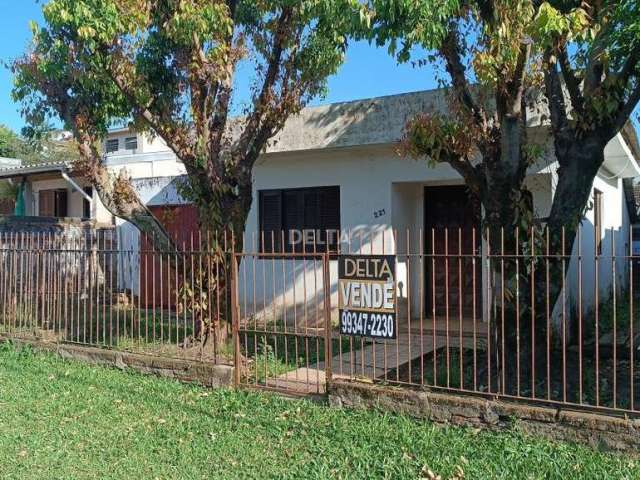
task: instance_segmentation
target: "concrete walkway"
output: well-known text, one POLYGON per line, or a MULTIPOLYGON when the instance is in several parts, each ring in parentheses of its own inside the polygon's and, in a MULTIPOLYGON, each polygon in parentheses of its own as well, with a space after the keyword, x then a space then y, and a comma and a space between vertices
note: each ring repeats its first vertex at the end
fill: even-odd
MULTIPOLYGON (((440 319, 435 323, 435 338, 433 334, 433 322, 423 322, 422 328, 415 322, 401 330, 396 340, 374 341, 357 337, 351 339, 348 351, 334 353, 331 363, 332 376, 368 381, 381 380, 393 381, 397 379, 395 371, 404 365, 425 355, 448 344, 452 348, 459 348, 460 344, 465 348, 473 348, 474 340, 473 321, 463 320, 462 334, 459 333, 459 322, 450 321, 447 330, 446 320, 440 319)), ((324 393, 326 380, 325 373, 326 362, 322 361, 316 364, 290 371, 266 382, 268 386, 297 393, 324 393)), ((475 335, 477 348, 481 349, 486 341, 486 325, 476 321, 475 335)), ((334 335, 334 339, 340 338, 334 335)), ((430 367, 425 365, 425 369, 430 367)))

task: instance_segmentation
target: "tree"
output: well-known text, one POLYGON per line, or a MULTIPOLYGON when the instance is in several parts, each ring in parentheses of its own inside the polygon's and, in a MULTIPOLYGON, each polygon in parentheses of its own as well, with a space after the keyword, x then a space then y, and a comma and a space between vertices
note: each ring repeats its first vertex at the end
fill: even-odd
POLYGON ((530 227, 532 222, 530 194, 523 184, 527 168, 543 151, 526 136, 531 112, 548 116, 554 143, 552 155, 558 159, 558 185, 547 224, 554 235, 553 240, 558 247, 563 227, 569 250, 573 243, 577 226, 582 218, 594 177, 604 160, 604 147, 623 128, 640 99, 640 6, 633 0, 592 2, 561 0, 546 2, 532 0, 504 1, 500 0, 482 1, 448 0, 444 2, 391 0, 372 0, 376 18, 371 34, 380 45, 390 41, 390 50, 401 61, 409 60, 414 46, 427 48, 427 58, 418 62, 444 63, 446 74, 440 82, 451 89, 451 116, 427 112, 407 124, 406 151, 415 156, 424 156, 431 162, 446 162, 456 169, 482 202, 486 212, 485 221, 495 231, 501 228, 530 227), (548 112, 540 112, 541 92, 545 93, 548 112))
POLYGON ((0 156, 10 158, 19 158, 23 155, 25 148, 24 142, 22 140, 13 130, 4 125, 0 125, 0 156))
MULTIPOLYGON (((533 62, 532 41, 524 41, 535 13, 531 1, 494 2, 449 0, 444 2, 388 0, 374 0, 375 22, 371 34, 380 46, 389 43, 389 49, 401 62, 410 60, 416 46, 426 50, 426 56, 419 50, 416 65, 435 64, 440 86, 447 87, 448 112, 424 112, 407 122, 401 151, 413 157, 426 159, 428 164, 447 163, 461 175, 472 194, 484 206, 483 231, 493 251, 514 252, 517 241, 513 231, 520 228, 526 235, 533 222, 533 198, 525 183, 527 169, 539 153, 537 146, 529 140, 528 115, 537 98, 532 93, 541 80, 533 62)), ((517 266, 512 262, 490 262, 495 274, 487 276, 492 280, 492 311, 494 317, 490 322, 493 348, 489 366, 479 375, 486 378, 490 389, 519 393, 521 372, 517 362, 507 361, 519 354, 525 366, 534 347, 534 330, 528 322, 520 325, 517 319, 526 317, 528 301, 521 294, 529 291, 517 266), (516 301, 501 302, 502 294, 516 301)), ((542 337, 546 326, 538 329, 542 337)))
POLYGON ((132 222, 155 240, 159 248, 173 248, 170 240, 158 220, 146 209, 123 174, 113 179, 101 161, 100 143, 113 121, 130 120, 135 128, 160 136, 186 167, 188 177, 181 192, 198 207, 202 226, 212 230, 230 229, 242 234, 252 200, 252 168, 257 158, 290 115, 295 114, 314 97, 324 92, 326 78, 335 72, 344 58, 347 31, 367 18, 357 0, 251 1, 231 0, 53 0, 44 7, 45 26, 33 26, 33 47, 13 65, 15 80, 14 97, 23 103, 25 117, 36 124, 49 117, 59 117, 73 132, 78 143, 81 158, 77 166, 95 188, 102 202, 112 214, 132 222), (234 80, 240 65, 255 73, 255 82, 241 116, 231 117, 240 100, 234 80))
POLYGON ((388 0, 373 0, 376 15, 372 35, 380 46, 389 42, 389 50, 401 61, 408 61, 415 46, 426 48, 426 56, 415 60, 420 65, 427 63, 445 66, 438 79, 442 86, 450 88, 449 113, 425 112, 408 122, 403 146, 406 152, 415 157, 425 157, 431 165, 441 162, 450 164, 464 179, 471 192, 481 201, 485 211, 484 222, 496 233, 502 228, 518 226, 528 227, 532 221, 531 196, 524 184, 525 173, 534 152, 528 140, 527 123, 527 107, 532 103, 527 94, 539 79, 531 65, 532 47, 530 42, 523 42, 535 12, 530 1, 502 2, 483 2, 452 0, 443 2, 388 0))
MULTIPOLYGON (((622 128, 640 99, 640 68, 639 5, 633 1, 550 1, 456 0, 438 1, 372 0, 376 20, 370 34, 380 45, 389 44, 390 51, 401 61, 413 60, 419 65, 426 63, 444 66, 439 82, 448 89, 450 109, 447 113, 425 112, 407 123, 403 151, 434 164, 440 162, 448 163, 462 176, 470 190, 483 204, 485 226, 493 251, 504 242, 506 252, 514 252, 517 228, 528 241, 521 242, 520 248, 539 251, 546 240, 538 233, 529 237, 535 226, 532 197, 525 184, 527 168, 545 154, 558 160, 558 182, 549 217, 545 219, 551 252, 570 252, 587 203, 593 181, 604 160, 604 147, 622 128), (554 147, 550 152, 530 138, 529 127, 549 125, 554 147)), ((531 351, 546 352, 544 343, 548 326, 544 317, 546 296, 531 289, 530 284, 546 286, 552 301, 559 297, 567 263, 553 267, 552 282, 539 279, 546 269, 536 269, 534 281, 508 264, 505 272, 495 272, 505 279, 493 295, 504 289, 511 293, 519 281, 519 301, 506 303, 506 331, 499 332, 499 322, 493 322, 495 345, 500 345, 505 338, 507 355, 519 349, 523 358, 530 359, 531 351), (536 321, 517 332, 513 322, 517 315, 526 316, 530 314, 536 321), (517 313, 508 310, 520 302, 524 308, 517 313)), ((504 362, 504 350, 496 349, 496 366, 504 362)), ((495 270, 504 266, 493 264, 495 270)), ((506 362, 503 372, 511 366, 506 362)))
POLYGON ((554 150, 559 164, 558 183, 548 223, 552 230, 559 230, 563 225, 569 227, 573 235, 589 197, 593 180, 604 160, 604 147, 625 125, 640 100, 640 4, 634 0, 581 2, 565 1, 543 2, 538 9, 535 25, 544 61, 545 92, 548 102, 554 140, 554 150))

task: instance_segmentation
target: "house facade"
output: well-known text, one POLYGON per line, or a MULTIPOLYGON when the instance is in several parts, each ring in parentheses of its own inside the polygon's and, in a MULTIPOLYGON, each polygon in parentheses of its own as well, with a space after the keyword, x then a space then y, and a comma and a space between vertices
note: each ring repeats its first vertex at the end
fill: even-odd
MULTIPOLYGON (((469 260, 460 266, 429 255, 457 254, 482 256, 485 266, 488 250, 499 251, 499 246, 492 247, 481 239, 481 209, 471 201, 460 176, 448 165, 442 163, 430 169, 425 162, 401 157, 396 149, 407 119, 422 111, 446 111, 446 100, 440 91, 429 91, 309 108, 289 121, 268 152, 261 157, 254 170, 254 198, 245 233, 245 249, 259 251, 269 231, 340 229, 343 234, 339 240, 342 252, 392 254, 397 255, 398 296, 415 316, 422 311, 431 312, 430 303, 435 302, 439 315, 448 303, 447 312, 455 319, 462 313, 466 316, 475 308, 477 317, 487 316, 482 301, 489 298, 488 268, 473 269, 469 260), (307 195, 325 202, 333 212, 320 211, 320 223, 315 216, 306 224, 305 200, 307 195)), ((619 134, 606 146, 604 163, 593 183, 590 203, 581 226, 580 239, 574 246, 567 277, 567 309, 575 309, 578 298, 585 312, 592 307, 597 296, 606 300, 615 284, 618 292, 627 288, 629 263, 625 257, 630 250, 630 206, 626 200, 624 180, 640 175, 638 160, 624 136, 619 134)), ((525 184, 532 193, 535 215, 543 224, 550 211, 557 179, 555 158, 549 153, 529 168, 525 184)), ((301 292, 313 284, 315 272, 300 274, 299 266, 289 273, 297 278, 295 291, 301 292)), ((549 140, 535 115, 531 115, 531 135, 551 151, 549 140)), ((254 296, 260 304, 274 295, 263 291, 259 283, 248 281, 248 285, 257 284, 258 292, 248 292, 249 304, 254 296)), ((332 294, 336 296, 337 262, 331 262, 332 294)), ((289 288, 283 304, 296 305, 293 288, 289 288)), ((284 289, 284 282, 275 275, 267 288, 273 283, 284 289)), ((557 320, 562 314, 559 303, 553 315, 557 320)), ((264 278, 258 266, 255 278, 264 278)), ((266 240, 266 250, 274 247, 266 240)), ((258 305, 247 310, 260 311, 258 305)))
MULTIPOLYGON (((283 272, 275 273, 271 263, 258 255, 262 253, 333 251, 397 255, 398 295, 408 310, 423 311, 432 300, 441 305, 454 290, 459 293, 454 302, 467 312, 472 303, 487 297, 487 270, 470 261, 451 270, 425 260, 425 255, 459 253, 485 259, 492 247, 482 240, 481 208, 472 201, 458 173, 443 163, 429 168, 426 163, 399 156, 396 146, 408 118, 428 110, 446 112, 447 102, 442 90, 419 92, 308 108, 289 120, 254 167, 253 204, 245 231, 245 253, 255 254, 249 267, 257 281, 248 282, 244 296, 250 300, 246 309, 258 315, 269 315, 276 301, 292 307, 309 299, 299 297, 319 281, 311 260, 283 261, 283 272)), ((628 262, 621 257, 615 261, 606 252, 621 254, 631 249, 630 210, 625 193, 625 180, 640 175, 640 167, 628 141, 620 133, 606 146, 605 161, 593 185, 590 205, 581 227, 581 242, 574 249, 568 276, 572 278, 580 274, 586 281, 567 284, 570 297, 588 302, 595 287, 592 280, 598 268, 598 290, 606 296, 614 284, 622 290, 626 285, 628 262), (599 263, 589 260, 602 253, 599 263)), ((119 129, 110 132, 104 144, 105 164, 115 173, 125 168, 143 201, 158 212, 168 208, 178 212, 176 230, 196 229, 192 208, 178 194, 177 183, 186 170, 160 138, 119 129), (190 224, 180 228, 180 218, 190 218, 190 224), (180 210, 191 212, 181 217, 180 210)), ((0 177, 28 182, 27 215, 73 216, 116 227, 122 238, 121 245, 135 249, 139 241, 134 227, 111 216, 81 179, 69 176, 67 164, 47 167, 12 167, 0 171, 0 177)), ((529 168, 526 184, 533 195, 535 215, 542 222, 548 216, 557 182, 555 158, 549 153, 529 168)), ((531 135, 548 148, 551 144, 539 117, 531 114, 531 135)), ((337 261, 330 261, 331 295, 337 295, 337 261)), ((136 292, 139 288, 137 274, 121 278, 122 285, 136 292)), ((136 257, 129 256, 127 271, 135 269, 136 257)))

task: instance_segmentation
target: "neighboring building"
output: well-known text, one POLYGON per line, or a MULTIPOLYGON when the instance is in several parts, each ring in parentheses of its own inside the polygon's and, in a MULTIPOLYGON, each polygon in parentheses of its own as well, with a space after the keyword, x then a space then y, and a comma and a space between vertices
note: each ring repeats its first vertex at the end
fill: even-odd
MULTIPOLYGON (((71 218, 80 221, 90 221, 101 226, 112 225, 117 222, 100 202, 90 186, 82 177, 75 174, 70 162, 44 162, 36 164, 23 164, 18 160, 0 159, 0 180, 8 181, 14 184, 23 184, 25 211, 26 217, 71 218)), ((182 165, 159 139, 140 134, 130 133, 128 129, 121 129, 110 132, 105 144, 105 164, 114 174, 125 167, 135 184, 144 185, 160 185, 163 177, 174 178, 185 173, 182 165)), ((62 131, 59 136, 61 141, 69 140, 62 131)), ((141 187, 142 197, 149 187, 141 187)))
POLYGON ((15 185, 22 185, 26 217, 34 217, 67 218, 72 217, 85 220, 95 219, 97 212, 92 204, 92 193, 91 189, 82 178, 75 177, 71 172, 71 165, 67 162, 58 162, 23 165, 18 165, 0 170, 0 178, 15 185))
MULTIPOLYGON (((295 250, 288 237, 280 238, 278 232, 292 230, 338 230, 351 233, 351 241, 320 237, 334 251, 340 241, 343 251, 398 254, 398 277, 405 287, 400 296, 407 296, 407 284, 419 285, 421 275, 428 282, 436 274, 435 298, 444 296, 447 282, 458 282, 457 275, 445 275, 443 268, 432 272, 407 259, 406 253, 432 252, 444 248, 444 241, 438 238, 433 246, 427 232, 446 227, 455 233, 460 228, 467 232, 461 248, 483 253, 488 246, 470 241, 470 228, 480 229, 481 208, 471 202, 460 176, 446 163, 430 169, 425 162, 400 157, 395 150, 407 119, 428 109, 446 112, 447 104, 443 91, 434 90, 307 108, 287 122, 283 130, 258 161, 254 169, 254 198, 245 233, 245 251, 257 253, 261 250, 295 250)), ((178 212, 178 218, 191 218, 188 228, 178 222, 174 228, 183 232, 196 227, 192 208, 177 194, 176 183, 186 170, 160 139, 120 129, 110 132, 105 142, 105 162, 112 171, 126 169, 145 202, 159 212, 164 208, 178 212), (191 213, 181 217, 180 209, 191 213)), ((592 196, 593 208, 587 211, 583 224, 581 254, 583 258, 593 257, 596 252, 628 252, 630 247, 630 214, 623 180, 640 175, 638 160, 627 140, 620 133, 605 148, 605 161, 594 182, 592 196)), ((0 171, 0 178, 28 179, 31 201, 28 214, 85 217, 101 223, 113 223, 112 219, 79 178, 71 181, 63 175, 68 166, 19 167, 0 171)), ((548 215, 557 181, 555 158, 549 154, 529 169, 526 184, 532 193, 536 216, 542 220, 548 215)), ((531 115, 531 135, 551 146, 539 117, 531 115)), ((612 270, 602 258, 599 286, 606 293, 612 284, 612 270)), ((318 280, 292 266, 298 291, 318 280)), ((138 239, 134 228, 122 224, 128 240, 121 245, 136 246, 138 239)), ((584 281, 594 277, 594 262, 585 262, 581 265, 584 281)), ((627 261, 617 265, 618 285, 624 287, 627 261)), ((262 283, 258 281, 254 298, 269 298, 262 283)), ((464 284, 463 309, 471 300, 471 286, 464 284)), ((121 281, 137 292, 137 274, 121 281)), ((410 303, 417 312, 425 299, 414 294, 410 303)), ((278 288, 283 280, 264 278, 269 289, 278 288)), ((295 291, 283 295, 289 305, 296 304, 295 291)), ((487 282, 478 274, 478 294, 487 282)), ((335 262, 331 263, 332 282, 337 277, 335 262)), ((569 275, 574 275, 578 265, 574 258, 569 275)), ((449 249, 458 249, 457 243, 450 238, 449 249)), ((582 284, 584 289, 594 289, 593 285, 582 284)), ((571 286, 573 298, 579 293, 571 286)))

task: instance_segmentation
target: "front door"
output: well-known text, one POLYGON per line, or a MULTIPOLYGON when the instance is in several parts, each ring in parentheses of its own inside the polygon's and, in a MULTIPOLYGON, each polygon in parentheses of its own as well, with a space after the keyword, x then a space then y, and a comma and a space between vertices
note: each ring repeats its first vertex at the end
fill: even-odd
POLYGON ((480 252, 481 238, 479 205, 474 202, 466 186, 439 186, 424 188, 425 216, 425 240, 426 286, 427 303, 430 313, 434 305, 436 315, 455 318, 460 316, 468 318, 482 313, 481 300, 481 269, 480 252))

